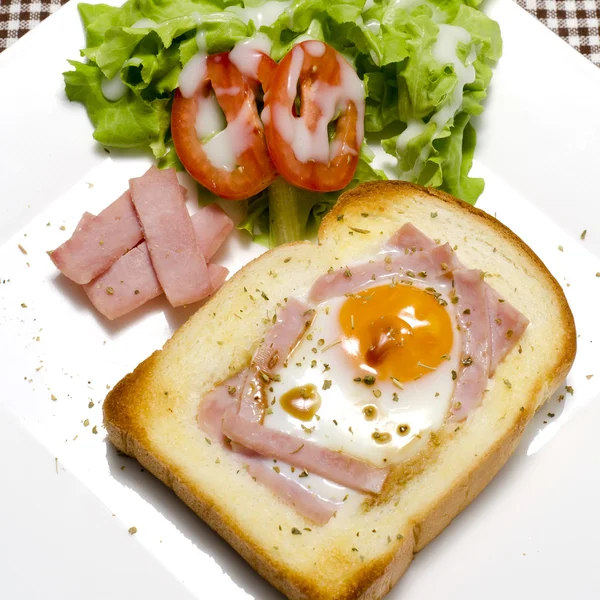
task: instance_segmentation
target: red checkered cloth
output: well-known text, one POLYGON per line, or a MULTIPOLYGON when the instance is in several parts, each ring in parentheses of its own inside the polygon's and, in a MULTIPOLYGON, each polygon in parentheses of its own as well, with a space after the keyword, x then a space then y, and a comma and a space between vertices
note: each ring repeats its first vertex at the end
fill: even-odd
MULTIPOLYGON (((600 0, 515 0, 522 6, 581 53, 600 67, 600 0)), ((28 31, 34 28, 39 22, 59 8, 66 0, 43 0, 39 1, 21 0, 0 0, 0 52, 12 44, 28 31)))

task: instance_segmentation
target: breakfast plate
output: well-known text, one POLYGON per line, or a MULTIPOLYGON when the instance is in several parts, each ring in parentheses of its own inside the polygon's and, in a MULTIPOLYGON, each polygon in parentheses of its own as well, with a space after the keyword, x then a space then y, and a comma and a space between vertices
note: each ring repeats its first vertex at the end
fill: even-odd
MULTIPOLYGON (((95 212, 127 187, 127 180, 145 172, 149 159, 123 152, 109 154, 92 141, 90 125, 82 107, 66 101, 61 75, 84 42, 75 3, 71 2, 0 56, 2 90, 14 90, 0 99, 0 184, 0 361, 3 383, 0 395, 0 445, 5 485, 0 504, 0 595, 11 598, 57 597, 64 598, 138 597, 275 599, 282 597, 158 481, 106 443, 101 412, 106 391, 158 347, 191 315, 195 308, 172 309, 160 297, 121 321, 109 324, 90 310, 84 294, 57 274, 45 252, 61 243, 84 211, 95 212)), ((596 597, 600 592, 595 539, 600 532, 600 457, 594 443, 595 426, 600 416, 600 323, 595 312, 600 283, 600 217, 593 178, 598 162, 600 71, 509 0, 493 0, 484 10, 501 24, 505 52, 496 70, 484 114, 479 120, 474 174, 484 177, 487 186, 477 206, 498 217, 534 249, 562 285, 574 313, 578 332, 578 356, 566 383, 532 420, 513 458, 473 504, 458 517, 437 540, 418 555, 412 567, 388 597, 503 598, 519 589, 518 597, 596 597)), ((238 235, 219 253, 218 261, 234 271, 264 250, 238 235)), ((195 203, 195 187, 186 180, 190 207, 195 203)))

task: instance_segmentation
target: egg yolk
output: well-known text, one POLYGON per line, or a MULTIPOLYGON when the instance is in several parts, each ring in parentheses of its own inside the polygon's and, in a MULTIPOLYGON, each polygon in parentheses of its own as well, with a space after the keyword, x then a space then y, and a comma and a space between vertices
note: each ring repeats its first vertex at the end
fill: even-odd
POLYGON ((386 285, 367 289, 348 298, 342 306, 339 317, 343 335, 343 344, 346 351, 357 358, 360 364, 384 379, 393 377, 400 382, 410 381, 433 371, 451 351, 453 340, 453 328, 449 313, 436 299, 433 295, 419 288, 406 285, 386 285))

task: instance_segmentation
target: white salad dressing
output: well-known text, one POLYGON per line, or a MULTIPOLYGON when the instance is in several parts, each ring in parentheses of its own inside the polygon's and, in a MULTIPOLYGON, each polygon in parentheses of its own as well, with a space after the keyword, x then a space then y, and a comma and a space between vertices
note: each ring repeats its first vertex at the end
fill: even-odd
POLYGON ((376 3, 374 0, 366 0, 362 10, 362 13, 364 13, 377 4, 376 3))
MULTIPOLYGON (((442 426, 450 408, 454 387, 452 371, 459 371, 460 335, 454 335, 449 360, 443 360, 435 370, 413 381, 402 383, 401 388, 389 380, 377 380, 373 387, 355 381, 355 377, 376 374, 367 364, 358 365, 353 357, 357 352, 352 339, 344 338, 339 325, 339 311, 348 298, 344 297, 327 300, 316 308, 316 315, 310 330, 311 338, 305 335, 287 361, 287 367, 278 370, 281 380, 271 382, 267 398, 270 409, 264 420, 265 426, 279 430, 307 441, 368 461, 377 466, 384 466, 404 460, 420 450, 427 442, 430 434, 442 426), (321 401, 319 409, 309 421, 301 421, 285 411, 278 399, 288 390, 309 384, 316 385, 321 401), (379 443, 371 436, 375 432, 390 435, 388 443, 379 443), (365 418, 365 407, 374 407, 374 418, 365 418), (397 429, 401 426, 409 426, 401 435, 397 429)), ((454 306, 449 300, 450 284, 435 286, 448 303, 447 307, 452 323, 456 323, 454 306)), ((412 316, 408 312, 401 317, 409 322, 412 316)), ((384 284, 380 279, 374 286, 384 284)))
MULTIPOLYGON (((207 46, 206 41, 206 32, 200 28, 198 28, 195 39, 197 45, 197 49, 199 53, 206 53, 207 46)), ((200 19, 199 24, 202 23, 200 19)))
POLYGON ((308 41, 304 46, 305 52, 312 56, 317 58, 323 56, 326 50, 326 47, 324 43, 317 41, 308 41))
POLYGON ((232 12, 238 16, 244 23, 248 23, 252 20, 257 29, 263 26, 271 26, 278 19, 280 15, 288 9, 293 2, 287 1, 283 1, 271 0, 260 6, 252 6, 242 7, 238 5, 229 6, 224 10, 232 12))
POLYGON ((197 135, 200 140, 213 136, 224 129, 226 126, 226 121, 222 110, 212 90, 207 97, 200 95, 198 97, 198 108, 195 123, 195 127, 197 135))
POLYGON ((200 84, 206 78, 206 62, 207 56, 203 52, 199 52, 188 61, 183 68, 180 74, 178 84, 181 94, 186 98, 192 97, 200 84))
POLYGON ((116 102, 125 96, 127 91, 127 87, 120 78, 120 71, 111 79, 108 79, 102 75, 101 84, 101 89, 102 93, 106 99, 112 102, 116 102))
POLYGON ((237 158, 252 145, 254 130, 254 103, 252 97, 247 97, 244 102, 236 118, 229 122, 225 128, 203 144, 203 149, 208 159, 214 167, 231 172, 237 167, 237 158))
POLYGON ((381 29, 381 22, 376 19, 370 19, 363 23, 365 27, 374 34, 377 35, 380 33, 381 29))
MULTIPOLYGON (((358 109, 357 128, 357 139, 360 145, 364 136, 364 86, 353 69, 343 58, 337 57, 340 70, 340 84, 333 86, 320 80, 314 81, 311 99, 320 109, 321 115, 314 130, 310 130, 303 118, 294 116, 288 108, 280 104, 274 104, 270 113, 266 108, 262 114, 263 122, 269 122, 271 118, 282 138, 292 147, 295 157, 301 162, 314 161, 327 164, 340 149, 340 144, 329 144, 328 125, 345 106, 351 100, 358 109)), ((304 50, 296 45, 292 51, 287 87, 288 98, 293 101, 296 97, 297 85, 304 59, 304 50)), ((315 41, 310 43, 314 52, 319 44, 325 53, 324 43, 315 41)))
POLYGON ((439 132, 461 107, 464 86, 473 82, 476 76, 475 68, 472 64, 476 57, 476 48, 472 46, 465 65, 460 59, 457 54, 459 43, 468 44, 472 41, 470 33, 461 27, 440 23, 438 37, 432 51, 434 58, 443 65, 451 64, 458 79, 449 102, 433 115, 432 120, 437 123, 439 132))
POLYGON ((224 88, 220 87, 214 88, 215 93, 219 95, 223 95, 234 96, 240 93, 241 88, 238 86, 230 86, 232 87, 224 88))
POLYGON ((131 28, 155 28, 157 25, 157 23, 151 19, 146 18, 142 18, 132 25, 131 24, 131 28))
MULTIPOLYGON (((436 126, 436 131, 432 139, 436 139, 443 130, 448 121, 454 117, 462 105, 464 86, 473 82, 476 76, 476 72, 473 63, 476 58, 476 48, 473 44, 464 65, 458 55, 458 43, 469 44, 471 40, 471 34, 462 27, 440 23, 437 40, 432 49, 432 54, 436 61, 443 65, 452 65, 457 78, 457 82, 451 94, 446 100, 444 105, 432 116, 431 120, 436 126)), ((420 120, 409 121, 406 130, 397 138, 396 147, 399 154, 405 151, 409 141, 424 131, 428 125, 420 120)), ((430 145, 426 145, 411 170, 399 175, 408 178, 416 176, 419 172, 430 151, 430 145)))
POLYGON ((261 33, 257 33, 253 37, 237 42, 229 55, 230 60, 242 74, 256 80, 258 76, 258 69, 263 54, 270 55, 272 43, 269 37, 265 34, 261 33))

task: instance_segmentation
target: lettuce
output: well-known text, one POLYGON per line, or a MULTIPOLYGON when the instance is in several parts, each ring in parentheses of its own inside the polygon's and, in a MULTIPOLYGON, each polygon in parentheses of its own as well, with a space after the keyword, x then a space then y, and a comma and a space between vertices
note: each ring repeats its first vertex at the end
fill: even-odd
MULTIPOLYGON (((299 39, 321 39, 336 48, 353 64, 364 84, 366 98, 365 127, 370 144, 381 143, 384 150, 398 161, 392 176, 439 188, 474 204, 483 189, 483 181, 469 177, 476 141, 471 119, 482 111, 494 64, 501 56, 502 42, 498 25, 478 10, 479 0, 282 0, 280 8, 271 0, 130 0, 118 8, 100 4, 78 4, 86 36, 86 47, 80 52, 85 62, 69 61, 74 69, 64 74, 67 98, 83 103, 95 128, 94 138, 104 146, 150 149, 161 167, 181 166, 171 142, 169 130, 170 102, 183 65, 197 52, 199 42, 209 54, 230 50, 235 43, 260 31, 272 39, 272 58, 280 60, 299 39), (102 92, 110 80, 123 83, 124 94, 111 102, 102 92), (257 15, 263 5, 264 17, 262 24, 257 15)), ((293 236, 308 235, 335 200, 336 194, 306 194, 296 194, 303 207, 296 217, 302 222, 293 236)), ((273 244, 278 241, 278 234, 270 234, 269 206, 276 206, 266 193, 252 200, 243 227, 273 244)), ((363 152, 353 184, 385 176, 371 167, 369 157, 363 152)))
MULTIPOLYGON (((338 199, 340 192, 315 192, 298 189, 279 178, 273 185, 249 201, 247 216, 237 227, 241 230, 245 230, 252 235, 254 240, 268 247, 275 247, 281 244, 293 241, 307 239, 315 236, 323 218, 338 199)), ((361 150, 358 165, 353 179, 346 189, 351 189, 360 183, 387 178, 384 173, 373 168, 372 163, 374 157, 372 151, 365 145, 361 150)))

